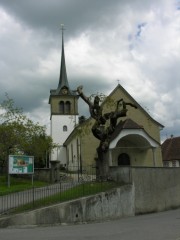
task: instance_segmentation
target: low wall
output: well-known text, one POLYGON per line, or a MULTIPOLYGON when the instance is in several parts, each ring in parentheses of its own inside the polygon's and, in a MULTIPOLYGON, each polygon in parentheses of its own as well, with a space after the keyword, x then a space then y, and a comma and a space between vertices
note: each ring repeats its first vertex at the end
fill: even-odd
POLYGON ((0 218, 0 227, 4 227, 16 225, 30 225, 51 224, 74 223, 79 223, 95 221, 102 221, 108 219, 114 219, 122 217, 161 211, 172 209, 180 207, 180 168, 160 168, 130 167, 132 168, 112 167, 110 171, 112 178, 126 184, 117 189, 113 189, 107 192, 102 193, 68 202, 63 203, 25 213, 19 214, 9 217, 0 218))
POLYGON ((49 168, 35 168, 34 171, 34 179, 37 180, 48 182, 52 181, 51 180, 51 169, 49 168))
POLYGON ((122 183, 133 184, 135 189, 135 214, 141 214, 162 211, 176 208, 180 207, 180 168, 171 168, 159 167, 161 168, 153 167, 110 167, 110 173, 113 179, 122 183))
POLYGON ((135 214, 142 214, 146 213, 162 211, 176 208, 180 207, 180 168, 132 168, 131 171, 133 183, 135 187, 135 214))
POLYGON ((119 182, 123 184, 131 184, 132 182, 132 172, 130 167, 119 167, 115 166, 117 167, 110 167, 110 175, 113 180, 119 182))
POLYGON ((134 189, 132 185, 125 185, 115 189, 106 192, 97 194, 93 196, 86 197, 72 201, 62 203, 52 206, 32 211, 26 213, 18 214, 8 217, 0 218, 0 227, 19 226, 26 225, 59 224, 67 223, 67 224, 88 222, 99 221, 114 219, 127 216, 134 216, 134 189))

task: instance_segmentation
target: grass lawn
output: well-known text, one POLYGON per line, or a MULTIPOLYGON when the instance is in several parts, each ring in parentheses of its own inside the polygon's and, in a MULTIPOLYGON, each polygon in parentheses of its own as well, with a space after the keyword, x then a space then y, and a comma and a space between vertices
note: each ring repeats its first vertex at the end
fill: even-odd
MULTIPOLYGON (((5 176, 0 176, 0 196, 11 193, 26 190, 32 188, 32 180, 30 179, 19 178, 17 177, 11 176, 10 181, 10 187, 8 187, 7 182, 7 177, 5 176)), ((46 186, 47 184, 47 183, 39 181, 34 181, 33 183, 34 187, 39 187, 46 186)))
POLYGON ((40 200, 33 201, 33 203, 27 204, 26 204, 11 211, 11 213, 17 213, 33 209, 35 209, 46 206, 56 204, 62 202, 71 200, 86 196, 95 194, 97 193, 106 191, 119 186, 119 184, 112 182, 104 182, 102 183, 96 182, 92 183, 87 183, 79 185, 65 191, 59 193, 52 196, 50 196, 40 200))

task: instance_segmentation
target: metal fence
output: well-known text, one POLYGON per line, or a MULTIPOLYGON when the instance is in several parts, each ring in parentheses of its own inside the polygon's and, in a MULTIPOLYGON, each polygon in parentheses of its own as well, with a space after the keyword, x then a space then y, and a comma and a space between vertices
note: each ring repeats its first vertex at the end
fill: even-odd
POLYGON ((2 214, 8 212, 13 209, 28 204, 30 204, 30 208, 32 208, 36 207, 36 204, 37 200, 41 201, 42 206, 43 205, 43 201, 49 197, 52 196, 59 194, 68 190, 72 188, 78 184, 78 182, 66 182, 62 183, 58 183, 44 187, 38 188, 32 187, 31 189, 24 191, 9 194, 5 195, 4 191, 2 196, 1 191, 0 194, 0 204, 0 214, 2 214))
MULTIPOLYGON (((56 203, 75 198, 79 196, 83 196, 92 194, 92 186, 96 185, 99 192, 103 186, 104 181, 97 179, 95 174, 85 170, 84 169, 81 173, 77 172, 60 172, 60 178, 59 182, 43 187, 37 188, 33 187, 25 191, 18 192, 9 194, 1 193, 0 191, 0 215, 11 212, 12 210, 28 204, 28 209, 32 209, 39 206, 47 205, 49 200, 49 204, 51 204, 52 199, 50 198, 55 197, 56 203)), ((106 181, 106 186, 108 183, 106 181)), ((111 184, 113 182, 108 182, 111 184)))

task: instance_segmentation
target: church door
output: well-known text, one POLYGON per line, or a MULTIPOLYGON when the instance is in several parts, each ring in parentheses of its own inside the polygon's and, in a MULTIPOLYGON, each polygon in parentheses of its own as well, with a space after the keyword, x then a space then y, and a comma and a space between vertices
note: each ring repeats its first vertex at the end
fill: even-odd
POLYGON ((118 157, 118 166, 130 166, 130 160, 129 155, 125 153, 121 153, 118 157))

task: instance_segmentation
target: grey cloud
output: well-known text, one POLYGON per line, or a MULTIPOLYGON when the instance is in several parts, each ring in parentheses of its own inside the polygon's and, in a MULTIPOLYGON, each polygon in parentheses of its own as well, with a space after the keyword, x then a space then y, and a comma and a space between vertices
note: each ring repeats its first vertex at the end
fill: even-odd
MULTIPOLYGON (((180 118, 180 114, 177 110, 179 105, 178 101, 179 95, 179 59, 172 55, 170 59, 162 61, 156 53, 151 55, 151 44, 148 42, 146 46, 141 48, 144 39, 139 39, 138 45, 134 40, 137 33, 141 36, 144 34, 142 27, 138 29, 138 25, 147 21, 143 17, 152 10, 164 11, 160 8, 169 1, 165 0, 143 0, 79 0, 38 0, 18 0, 14 1, 10 0, 0 0, 0 8, 2 8, 15 19, 21 28, 19 31, 13 28, 8 30, 10 34, 4 35, 0 38, 0 100, 4 99, 4 92, 8 92, 9 96, 13 98, 18 106, 23 108, 26 112, 35 112, 37 108, 47 113, 49 93, 50 89, 56 88, 58 84, 61 47, 61 34, 59 30, 61 23, 64 23, 67 29, 65 33, 65 45, 71 39, 78 38, 84 31, 89 33, 88 39, 92 47, 98 50, 100 55, 105 53, 103 56, 111 62, 112 70, 106 78, 101 74, 100 70, 90 63, 88 67, 95 73, 91 76, 79 73, 77 68, 76 73, 72 74, 67 61, 67 72, 70 85, 73 90, 79 85, 84 85, 84 91, 87 96, 97 92, 108 94, 116 87, 117 83, 112 71, 117 71, 117 76, 121 74, 121 66, 126 64, 132 68, 122 68, 122 81, 126 84, 122 87, 128 88, 129 84, 137 85, 146 81, 150 81, 153 84, 155 93, 152 99, 144 98, 140 99, 137 92, 133 97, 147 106, 153 112, 158 111, 155 107, 155 101, 161 101, 165 108, 166 114, 163 124, 168 126, 161 132, 163 136, 171 134, 179 134, 180 123, 176 120, 180 118), (38 71, 41 60, 47 60, 52 50, 58 52, 58 59, 53 59, 50 64, 57 65, 54 69, 45 74, 38 71), (146 61, 140 61, 131 56, 129 45, 136 50, 140 57, 146 57, 146 61), (173 97, 172 102, 165 103, 161 100, 161 96, 171 91, 173 97), (41 103, 47 100, 47 106, 41 103), (172 122, 172 127, 166 123, 172 122), (131 79, 127 78, 131 74, 131 79)), ((80 106, 80 114, 88 114, 88 108, 81 103, 80 106)), ((137 87, 143 91, 144 86, 137 87)), ((161 43, 154 41, 154 45, 161 43)), ((159 111, 154 116, 158 115, 159 111)))
POLYGON ((88 28, 93 29, 103 28, 104 30, 112 27, 115 22, 116 24, 116 17, 122 13, 124 16, 124 11, 128 8, 135 10, 141 11, 153 5, 154 1, 144 0, 143 5, 141 0, 128 1, 124 0, 91 0, 93 1, 85 0, 50 0, 38 0, 40 1, 32 0, 18 0, 14 1, 10 0, 0 0, 0 5, 4 8, 20 21, 30 27, 37 29, 44 29, 53 34, 57 34, 59 28, 61 23, 64 23, 67 27, 67 37, 77 34, 84 30, 88 28))
POLYGON ((0 5, 4 7, 8 11, 23 23, 27 24, 33 28, 45 29, 51 32, 57 33, 61 23, 64 23, 69 31, 67 31, 67 35, 82 31, 88 27, 98 27, 100 22, 103 24, 103 20, 106 25, 106 19, 110 17, 112 11, 115 17, 118 12, 117 5, 120 5, 121 1, 115 0, 110 1, 108 0, 93 1, 85 0, 60 0, 62 1, 54 0, 50 1, 46 0, 42 1, 31 0, 29 1, 17 0, 15 1, 1 0, 0 5))

